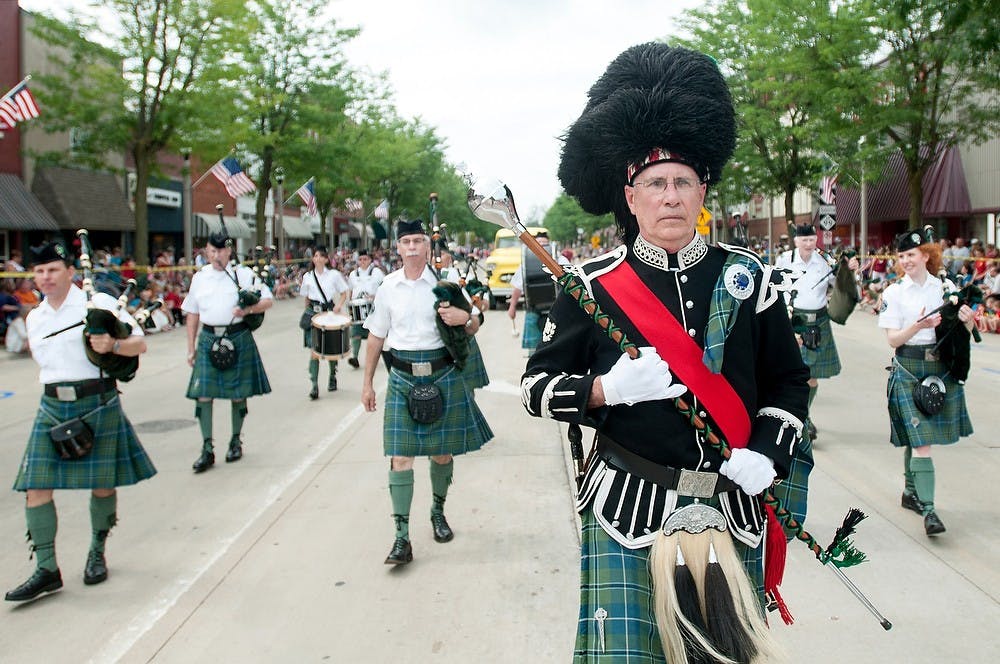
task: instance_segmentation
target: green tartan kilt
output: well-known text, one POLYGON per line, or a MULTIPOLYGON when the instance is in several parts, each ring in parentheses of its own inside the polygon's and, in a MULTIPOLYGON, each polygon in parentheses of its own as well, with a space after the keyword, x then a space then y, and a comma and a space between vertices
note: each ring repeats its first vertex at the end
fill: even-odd
POLYGON ((156 470, 137 437, 131 424, 122 410, 117 392, 111 391, 101 395, 93 395, 71 402, 61 401, 53 397, 43 396, 13 488, 19 491, 31 489, 106 489, 135 484, 156 474, 156 470), (55 424, 89 413, 100 406, 102 396, 110 404, 85 418, 95 437, 93 449, 85 458, 65 462, 57 454, 48 432, 55 424))
POLYGON ((817 325, 820 330, 820 343, 816 349, 807 349, 804 345, 800 346, 801 359, 810 368, 810 377, 818 379, 836 376, 841 372, 841 365, 833 335, 830 320, 827 318, 817 325))
POLYGON ((249 330, 243 330, 230 337, 236 347, 237 361, 235 366, 224 371, 218 370, 210 364, 209 353, 216 336, 203 329, 198 336, 195 355, 195 360, 186 396, 190 399, 212 399, 243 400, 253 396, 271 393, 271 388, 252 334, 249 330))
POLYGON ((541 334, 542 318, 537 312, 531 311, 526 311, 524 319, 524 328, 521 337, 521 348, 534 351, 541 340, 541 334))
MULTIPOLYGON (((450 454, 457 455, 477 450, 493 437, 493 433, 473 398, 472 388, 454 365, 449 365, 425 377, 416 377, 393 368, 389 372, 383 429, 384 455, 389 456, 426 456, 450 454), (443 395, 444 411, 440 419, 430 424, 416 423, 410 415, 407 404, 407 396, 412 385, 435 382, 443 395)), ((425 362, 444 357, 447 352, 444 348, 424 351, 391 351, 400 358, 410 362, 425 362)))
POLYGON ((896 447, 952 444, 974 432, 966 404, 963 386, 951 378, 943 362, 895 356, 887 385, 888 406, 891 430, 890 441, 896 447), (944 381, 946 388, 946 399, 942 411, 932 417, 927 416, 918 409, 913 399, 913 389, 915 384, 929 374, 937 375, 944 381))
MULTIPOLYGON (((665 660, 655 618, 652 583, 648 567, 649 547, 633 550, 622 546, 608 535, 599 524, 589 506, 582 512, 580 609, 573 661, 577 664, 629 662, 639 664, 662 664, 665 660), (605 645, 603 653, 595 613, 599 607, 608 612, 604 623, 605 645)), ((734 539, 735 547, 749 573, 752 586, 756 585, 763 599, 763 574, 762 545, 753 550, 734 539)), ((709 504, 718 504, 714 498, 709 504)))
POLYGON ((369 331, 363 327, 363 322, 353 322, 351 325, 350 334, 351 338, 356 338, 367 339, 369 335, 369 331))
POLYGON ((489 384, 489 378, 480 348, 474 335, 469 338, 469 348, 470 352, 463 372, 466 383, 473 389, 482 388, 489 384))

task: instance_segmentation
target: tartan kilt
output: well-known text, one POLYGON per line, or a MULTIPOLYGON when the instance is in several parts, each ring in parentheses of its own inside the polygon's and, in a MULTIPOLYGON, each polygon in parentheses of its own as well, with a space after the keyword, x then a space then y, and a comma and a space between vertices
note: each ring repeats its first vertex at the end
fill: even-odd
MULTIPOLYGON (((808 481, 809 475, 814 466, 811 441, 805 434, 796 444, 787 477, 771 486, 771 492, 784 508, 790 512, 799 524, 804 524, 807 515, 808 481)), ((782 524, 786 537, 790 541, 796 535, 782 524)))
POLYGON ((827 318, 817 325, 820 330, 820 343, 816 349, 808 349, 803 345, 799 347, 802 360, 810 368, 810 377, 818 379, 834 377, 841 372, 841 365, 833 335, 830 320, 827 318))
POLYGON ((351 338, 356 338, 367 339, 369 335, 369 330, 363 327, 363 321, 361 322, 352 322, 350 330, 350 334, 351 338))
POLYGON ((943 362, 895 356, 887 385, 888 408, 890 419, 890 442, 896 447, 952 444, 974 432, 966 404, 963 386, 951 378, 943 362), (918 409, 913 399, 913 389, 916 383, 929 374, 937 375, 944 381, 946 388, 946 398, 942 411, 932 417, 927 416, 918 409))
MULTIPOLYGON (((473 398, 472 388, 454 365, 448 365, 429 376, 416 377, 394 368, 390 370, 385 402, 385 413, 383 425, 384 455, 409 457, 451 454, 456 455, 477 450, 493 437, 493 433, 473 398), (442 417, 433 424, 416 423, 409 414, 406 398, 412 385, 435 382, 442 393, 445 408, 442 417)), ((425 362, 444 357, 448 352, 443 349, 412 351, 392 350, 394 354, 404 361, 425 362)))
POLYGON ((122 410, 120 401, 116 392, 108 392, 103 395, 93 395, 69 402, 43 395, 13 488, 18 491, 30 489, 106 489, 135 484, 156 474, 156 470, 137 437, 131 424, 122 410), (84 419, 92 429, 95 437, 93 450, 84 458, 72 461, 63 461, 58 455, 48 433, 51 428, 60 422, 84 415, 100 406, 102 396, 111 403, 84 419))
POLYGON ((233 368, 223 371, 218 370, 211 365, 209 353, 216 336, 203 329, 199 334, 196 346, 195 361, 186 395, 189 399, 205 398, 210 399, 244 400, 250 397, 271 392, 271 388, 252 334, 249 330, 243 330, 230 337, 236 347, 237 361, 233 368))
POLYGON ((489 378, 480 348, 474 335, 469 338, 469 355, 463 372, 466 383, 473 389, 482 388, 489 384, 489 378))
MULTIPOLYGON (((648 565, 650 547, 632 550, 622 546, 608 535, 596 520, 589 505, 581 514, 582 525, 581 544, 581 598, 573 660, 576 664, 629 662, 634 663, 662 664, 665 659, 657 628, 653 602, 653 590, 648 565), (605 648, 602 653, 598 627, 594 615, 598 608, 606 609, 608 615, 604 622, 605 648)), ((750 575, 751 583, 758 588, 758 594, 763 598, 763 582, 762 545, 752 550, 734 538, 734 545, 750 575)), ((708 503, 717 505, 717 498, 708 503)))
POLYGON ((534 351, 541 340, 541 317, 537 312, 531 311, 526 311, 524 319, 524 328, 521 337, 521 348, 534 351))

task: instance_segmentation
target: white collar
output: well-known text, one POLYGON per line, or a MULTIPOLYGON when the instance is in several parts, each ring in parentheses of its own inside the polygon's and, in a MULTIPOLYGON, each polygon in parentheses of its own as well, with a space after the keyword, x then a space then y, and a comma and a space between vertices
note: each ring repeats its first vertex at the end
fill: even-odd
POLYGON ((692 266, 702 259, 708 252, 707 246, 699 233, 695 233, 693 240, 675 254, 668 253, 665 249, 655 246, 647 241, 639 234, 633 244, 633 253, 643 262, 655 268, 666 271, 671 270, 681 271, 692 266), (670 256, 676 256, 675 261, 670 261, 670 256), (676 267, 672 266, 672 262, 676 262, 676 267))

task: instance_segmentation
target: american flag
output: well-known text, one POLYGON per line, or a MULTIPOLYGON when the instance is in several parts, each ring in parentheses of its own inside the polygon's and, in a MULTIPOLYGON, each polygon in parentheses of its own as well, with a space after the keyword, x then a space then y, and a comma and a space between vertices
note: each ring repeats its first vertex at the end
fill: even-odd
POLYGON ((299 188, 296 193, 302 200, 306 206, 308 214, 313 215, 318 214, 318 210, 315 195, 314 182, 314 178, 311 178, 299 188))
POLYGON ((833 204, 835 200, 837 175, 831 176, 824 176, 821 180, 819 195, 822 203, 829 204, 833 204))
POLYGON ((383 200, 375 209, 373 213, 376 219, 384 220, 388 219, 389 212, 389 208, 387 200, 383 200))
POLYGON ((225 186, 227 191, 233 198, 250 193, 256 190, 255 184, 242 170, 235 158, 231 157, 226 157, 215 164, 209 171, 225 186))
POLYGON ((346 211, 354 213, 359 212, 363 210, 363 202, 356 199, 348 198, 344 200, 346 211))
POLYGON ((22 81, 5 95, 0 103, 0 130, 13 128, 18 122, 38 117, 40 113, 37 105, 25 82, 22 81))

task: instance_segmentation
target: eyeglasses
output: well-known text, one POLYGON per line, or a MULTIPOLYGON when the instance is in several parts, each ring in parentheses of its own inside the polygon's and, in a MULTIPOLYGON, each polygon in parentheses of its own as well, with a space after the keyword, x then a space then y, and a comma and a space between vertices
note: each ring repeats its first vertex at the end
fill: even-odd
POLYGON ((664 178, 656 178, 648 181, 640 182, 635 182, 632 186, 637 187, 641 186, 646 188, 649 193, 656 195, 665 195, 669 186, 671 183, 678 194, 686 194, 692 192, 699 183, 695 180, 684 177, 678 177, 671 180, 664 178))

